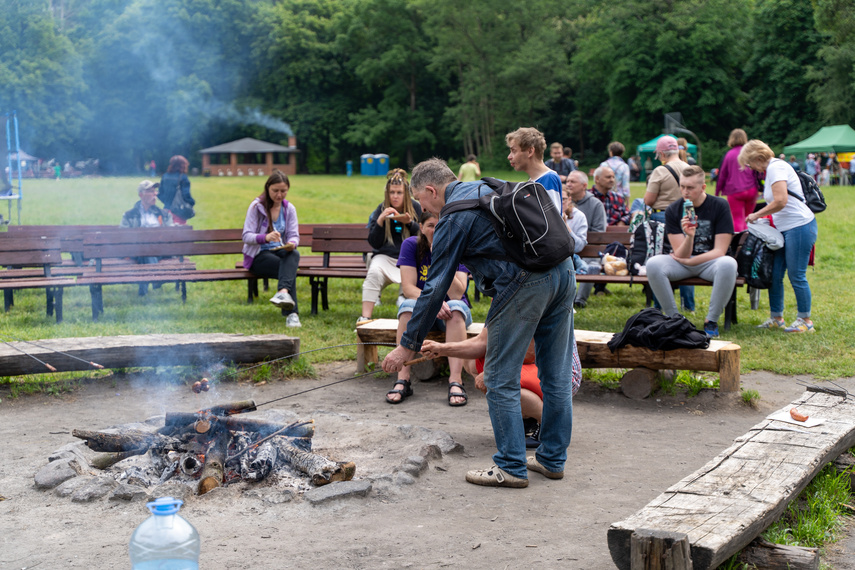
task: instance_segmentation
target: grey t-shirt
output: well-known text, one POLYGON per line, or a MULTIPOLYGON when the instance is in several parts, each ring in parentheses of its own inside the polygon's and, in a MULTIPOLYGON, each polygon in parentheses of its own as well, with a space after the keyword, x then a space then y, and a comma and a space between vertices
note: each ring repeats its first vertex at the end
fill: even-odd
POLYGON ((588 232, 605 232, 607 224, 605 210, 603 203, 592 195, 590 192, 586 192, 585 198, 576 203, 576 207, 585 214, 588 224, 588 232))

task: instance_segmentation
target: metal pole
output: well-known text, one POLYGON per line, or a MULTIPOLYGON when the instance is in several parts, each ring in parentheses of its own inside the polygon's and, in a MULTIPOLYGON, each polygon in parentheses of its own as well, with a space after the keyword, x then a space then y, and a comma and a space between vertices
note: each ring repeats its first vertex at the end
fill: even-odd
POLYGON ((17 209, 17 221, 18 225, 21 225, 22 194, 22 181, 21 156, 17 115, 16 111, 12 111, 15 125, 15 136, 16 150, 18 161, 17 160, 18 172, 18 186, 17 209))

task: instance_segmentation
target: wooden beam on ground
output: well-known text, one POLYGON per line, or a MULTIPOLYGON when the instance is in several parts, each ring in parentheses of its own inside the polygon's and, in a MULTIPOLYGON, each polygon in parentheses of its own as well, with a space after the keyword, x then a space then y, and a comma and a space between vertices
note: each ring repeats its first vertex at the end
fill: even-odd
MULTIPOLYGON (((624 570, 631 569, 631 536, 638 528, 688 534, 694 570, 704 570, 715 568, 746 546, 783 514, 787 506, 808 484, 823 467, 855 444, 855 400, 821 393, 806 392, 794 403, 800 412, 825 422, 810 429, 767 418, 734 441, 733 445, 703 467, 673 486, 629 518, 611 525, 607 535, 610 552, 617 567, 624 570)), ((787 406, 779 412, 787 411, 791 406, 787 406)))
POLYGON ((252 363, 289 356, 298 353, 300 349, 300 338, 283 335, 248 335, 215 333, 211 334, 173 334, 127 335, 108 337, 67 338, 36 340, 31 344, 24 342, 11 342, 0 345, 0 375, 8 376, 48 372, 44 366, 20 351, 30 354, 52 365, 59 371, 94 370, 87 362, 94 362, 108 368, 147 367, 183 365, 213 365, 221 362, 252 363), (54 351, 61 351, 84 360, 80 361, 54 351))

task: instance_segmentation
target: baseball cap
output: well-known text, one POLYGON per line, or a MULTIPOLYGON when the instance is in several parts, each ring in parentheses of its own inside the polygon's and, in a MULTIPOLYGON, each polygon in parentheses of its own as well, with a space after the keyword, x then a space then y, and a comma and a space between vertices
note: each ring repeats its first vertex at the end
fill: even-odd
POLYGON ((155 183, 148 180, 143 180, 138 187, 138 193, 141 193, 150 190, 159 188, 159 183, 155 183))
POLYGON ((674 151, 678 150, 678 145, 677 140, 673 137, 665 135, 658 139, 656 146, 655 153, 662 153, 668 151, 674 151))

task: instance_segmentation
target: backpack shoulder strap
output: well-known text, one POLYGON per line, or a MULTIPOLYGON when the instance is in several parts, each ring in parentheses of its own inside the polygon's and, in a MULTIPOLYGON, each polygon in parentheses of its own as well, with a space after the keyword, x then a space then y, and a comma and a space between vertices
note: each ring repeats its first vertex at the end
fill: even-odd
POLYGON ((671 168, 671 167, 666 164, 662 164, 672 175, 675 179, 679 187, 680 181, 679 175, 671 168))
POLYGON ((468 199, 464 200, 459 200, 448 203, 441 209, 440 218, 453 213, 469 209, 475 209, 480 207, 480 199, 468 199))

